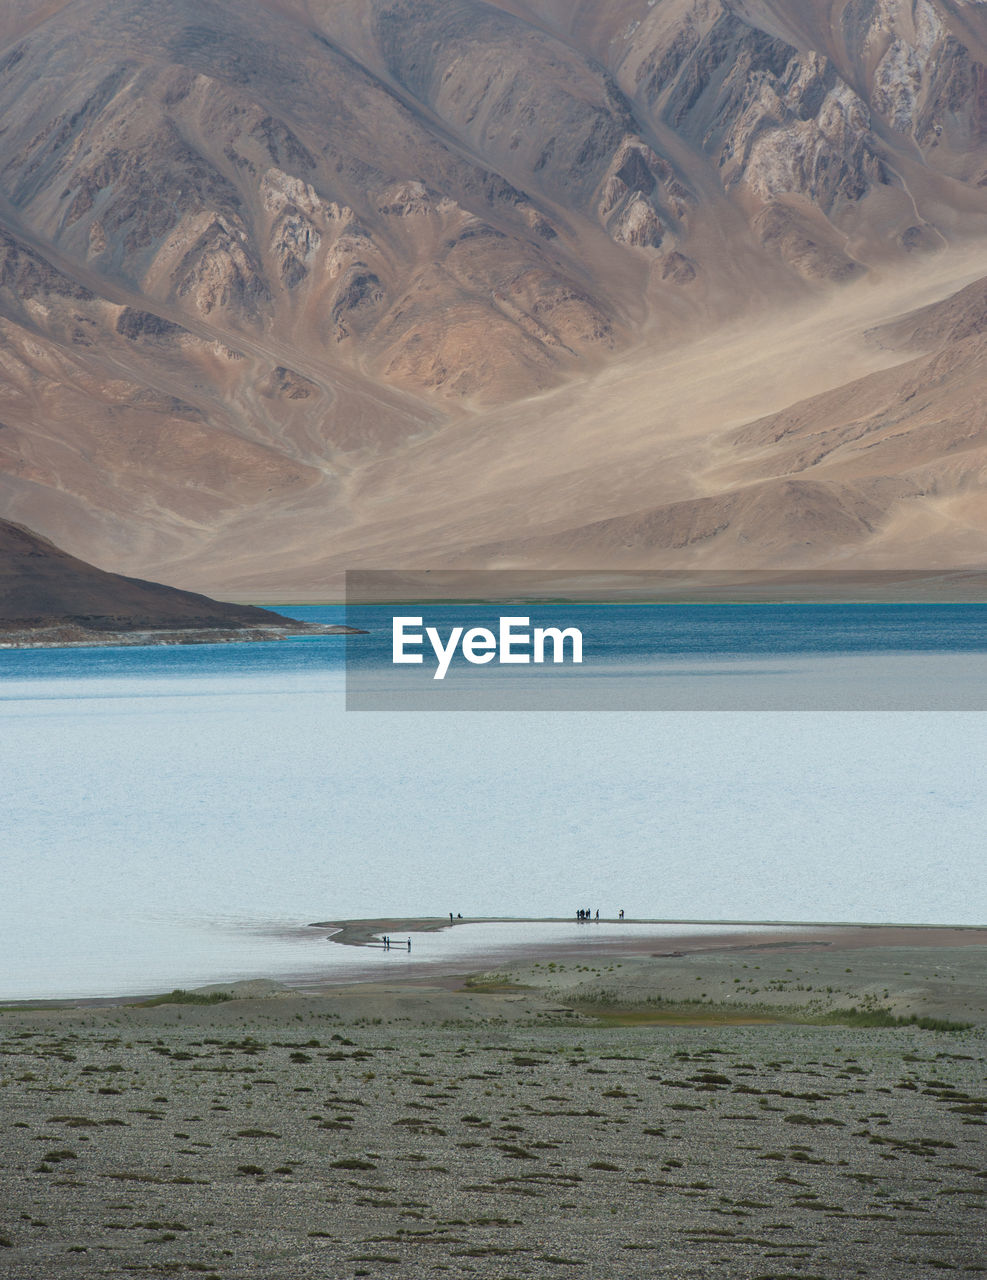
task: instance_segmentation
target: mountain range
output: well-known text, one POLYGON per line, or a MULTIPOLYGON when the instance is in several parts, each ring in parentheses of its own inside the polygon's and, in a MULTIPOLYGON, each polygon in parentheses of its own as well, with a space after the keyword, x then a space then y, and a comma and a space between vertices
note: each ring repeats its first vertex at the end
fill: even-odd
POLYGON ((313 599, 335 593, 345 567, 948 567, 982 564, 987 546, 987 414, 983 399, 987 327, 987 4, 962 0, 155 0, 0 0, 0 513, 105 569, 248 599, 313 599))

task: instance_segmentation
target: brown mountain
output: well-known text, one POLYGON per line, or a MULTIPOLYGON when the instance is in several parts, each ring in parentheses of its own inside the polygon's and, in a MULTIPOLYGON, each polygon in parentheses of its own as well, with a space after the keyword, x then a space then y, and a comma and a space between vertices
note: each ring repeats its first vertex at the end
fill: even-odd
POLYGON ((976 343, 930 309, 904 339, 894 325, 982 278, 987 188, 987 13, 966 0, 299 0, 80 0, 37 4, 2 0, 0 25, 0 511, 113 568, 241 594, 325 595, 345 566, 622 557, 662 565, 686 557, 738 563, 966 563, 987 551, 982 456, 976 443, 976 343), (898 382, 930 384, 901 403, 898 382))
POLYGON ((63 637, 78 639, 106 634, 140 631, 223 634, 249 629, 305 630, 304 626, 269 611, 250 606, 225 604, 197 594, 105 572, 71 556, 22 526, 0 520, 0 638, 15 635, 41 636, 55 630, 63 637))

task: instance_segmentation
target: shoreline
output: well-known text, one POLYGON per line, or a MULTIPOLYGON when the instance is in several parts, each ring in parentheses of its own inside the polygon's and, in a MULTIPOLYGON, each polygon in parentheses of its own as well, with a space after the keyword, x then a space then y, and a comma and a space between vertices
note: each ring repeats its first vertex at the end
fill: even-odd
MULTIPOLYGON (((482 947, 463 955, 416 962, 410 971, 386 976, 389 984, 413 986, 458 975, 471 976, 494 969, 523 967, 534 963, 583 959, 666 959, 738 954, 831 949, 836 952, 890 948, 943 949, 983 947, 987 957, 987 926, 816 924, 761 922, 606 920, 578 923, 570 918, 517 919, 504 917, 454 920, 395 918, 330 922, 308 927, 328 929, 327 941, 347 947, 377 949, 382 933, 398 934, 392 953, 401 956, 401 936, 446 932, 458 925, 572 925, 575 932, 566 938, 535 937, 482 947), (594 937, 595 926, 638 926, 624 938, 611 933, 594 937), (650 935, 636 931, 651 924, 657 932, 650 935)), ((371 984, 381 979, 356 972, 333 977, 330 984, 339 988, 371 984)), ((314 973, 307 979, 300 974, 284 982, 292 988, 313 989, 323 985, 314 973)))
POLYGON ((332 941, 347 946, 370 945, 382 932, 415 933, 438 932, 458 926, 500 924, 574 924, 590 928, 595 925, 680 927, 699 926, 739 932, 749 928, 799 931, 814 930, 866 931, 887 930, 914 931, 922 933, 982 934, 987 946, 987 925, 889 923, 770 920, 665 919, 626 916, 622 919, 609 917, 579 922, 572 917, 460 917, 450 920, 447 916, 427 917, 402 917, 383 916, 378 917, 311 922, 306 928, 333 930, 332 941))
POLYGON ((209 628, 149 628, 114 631, 95 631, 69 624, 17 630, 0 631, 0 650, 18 651, 76 648, 131 647, 149 647, 208 644, 252 643, 330 635, 367 634, 360 629, 338 624, 299 623, 296 628, 282 625, 209 628))
MULTIPOLYGON (((291 931, 295 937, 316 929, 326 931, 325 940, 347 948, 383 951, 378 939, 383 933, 398 934, 384 972, 366 967, 330 972, 312 965, 273 977, 262 972, 233 979, 217 979, 187 987, 176 984, 173 989, 204 993, 226 990, 244 999, 346 992, 351 1000, 383 988, 396 993, 422 988, 460 990, 490 971, 525 970, 572 961, 625 962, 644 966, 657 961, 683 961, 687 965, 785 957, 886 951, 932 953, 982 949, 987 960, 987 926, 970 926, 630 920, 599 920, 599 926, 637 926, 623 938, 608 929, 607 935, 594 937, 596 921, 578 924, 570 918, 476 918, 449 920, 443 917, 382 917, 374 919, 317 922, 291 931), (472 950, 424 958, 417 948, 412 965, 397 968, 404 955, 401 935, 415 938, 450 931, 454 925, 572 925, 574 932, 562 938, 544 936, 482 945, 472 950), (651 934, 639 932, 643 925, 663 930, 651 934)), ((161 984, 140 993, 0 999, 0 1012, 135 1007, 162 994, 161 984)), ((378 965, 368 954, 367 965, 378 965)))

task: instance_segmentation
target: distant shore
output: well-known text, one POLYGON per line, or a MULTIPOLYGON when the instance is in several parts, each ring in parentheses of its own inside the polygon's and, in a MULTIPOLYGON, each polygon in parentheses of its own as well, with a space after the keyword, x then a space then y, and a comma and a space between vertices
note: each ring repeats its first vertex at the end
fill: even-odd
POLYGON ((298 636, 366 634, 359 629, 337 624, 300 623, 295 627, 279 625, 220 628, 93 630, 70 624, 61 624, 45 627, 0 631, 0 650, 74 648, 162 646, 278 641, 298 636))
MULTIPOLYGON (((591 940, 594 926, 607 925, 673 927, 683 931, 675 937, 676 949, 685 952, 741 946, 766 947, 815 944, 852 947, 885 946, 952 946, 987 945, 987 926, 841 923, 774 921, 660 920, 647 918, 609 917, 578 922, 571 917, 443 917, 390 917, 314 922, 308 927, 330 931, 331 942, 349 946, 370 946, 382 936, 433 932, 471 924, 508 924, 512 925, 577 924, 586 930, 584 937, 591 940), (714 939, 707 933, 688 933, 691 926, 721 930, 714 939), (767 942, 760 931, 768 927, 784 935, 767 942)), ((608 950, 624 950, 629 954, 648 953, 656 941, 637 934, 599 943, 608 950)))

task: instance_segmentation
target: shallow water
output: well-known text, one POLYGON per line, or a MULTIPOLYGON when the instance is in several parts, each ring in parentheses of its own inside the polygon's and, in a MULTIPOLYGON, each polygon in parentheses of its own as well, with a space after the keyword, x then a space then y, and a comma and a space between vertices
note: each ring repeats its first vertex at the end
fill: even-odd
POLYGON ((0 998, 148 991, 227 978, 308 972, 312 941, 283 935, 314 920, 392 916, 568 916, 581 906, 655 919, 834 921, 984 924, 987 883, 983 845, 987 716, 979 712, 594 712, 443 715, 344 711, 341 640, 330 638, 255 645, 0 652, 0 785, 3 795, 0 998))

